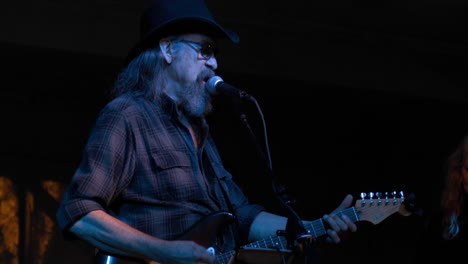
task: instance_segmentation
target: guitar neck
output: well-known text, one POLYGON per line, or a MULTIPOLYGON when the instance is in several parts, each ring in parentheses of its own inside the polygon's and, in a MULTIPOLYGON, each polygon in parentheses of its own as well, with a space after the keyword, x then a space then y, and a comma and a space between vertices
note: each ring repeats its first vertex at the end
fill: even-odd
MULTIPOLYGON (((268 238, 256 241, 252 243, 243 246, 242 248, 247 249, 264 249, 266 248, 280 250, 289 250, 287 239, 283 236, 270 236, 268 238)), ((315 238, 317 238, 327 234, 326 230, 326 226, 322 218, 309 222, 304 225, 307 233, 312 235, 315 238)), ((340 215, 346 215, 354 222, 360 221, 355 207, 351 207, 336 213, 340 215)), ((221 264, 228 263, 229 260, 235 252, 231 251, 223 254, 217 255, 217 263, 221 264)))
MULTIPOLYGON (((269 238, 263 239, 244 246, 245 249, 247 247, 252 248, 267 248, 284 249, 288 249, 287 239, 283 236, 270 236, 269 238)), ((325 224, 322 218, 309 222, 304 225, 307 233, 312 235, 314 239, 327 234, 327 229, 325 224)), ((341 215, 346 215, 354 222, 360 221, 355 207, 351 207, 341 211, 336 214, 341 215)))
MULTIPOLYGON (((345 215, 350 218, 352 222, 367 221, 374 224, 378 224, 389 216, 396 212, 398 212, 403 215, 410 215, 411 213, 405 210, 403 204, 404 198, 386 198, 382 199, 363 199, 356 201, 356 205, 337 212, 338 215, 345 215)), ((281 235, 282 236, 273 236, 242 246, 241 249, 272 249, 284 251, 291 251, 290 247, 295 245, 289 245, 286 237, 281 235)), ((305 223, 304 226, 306 233, 311 235, 315 239, 327 234, 327 226, 322 218, 305 223)), ((234 255, 235 250, 217 255, 217 263, 222 264, 229 263, 229 259, 234 255)))

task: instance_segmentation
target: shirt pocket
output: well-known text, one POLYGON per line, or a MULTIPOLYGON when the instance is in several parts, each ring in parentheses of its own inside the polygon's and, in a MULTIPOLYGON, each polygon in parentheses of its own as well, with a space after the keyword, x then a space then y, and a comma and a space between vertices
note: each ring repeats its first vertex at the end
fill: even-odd
POLYGON ((198 184, 195 178, 196 173, 189 156, 184 151, 178 150, 167 150, 156 153, 152 153, 152 159, 156 168, 156 174, 154 178, 155 183, 154 188, 156 195, 160 198, 164 200, 183 201, 189 199, 196 199, 198 193, 199 193, 198 184))

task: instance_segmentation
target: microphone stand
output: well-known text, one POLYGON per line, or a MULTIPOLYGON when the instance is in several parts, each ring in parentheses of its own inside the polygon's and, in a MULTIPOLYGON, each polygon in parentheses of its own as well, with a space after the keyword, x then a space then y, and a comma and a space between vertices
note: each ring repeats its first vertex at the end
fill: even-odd
MULTIPOLYGON (((317 263, 317 257, 313 243, 313 238, 311 234, 305 230, 302 220, 291 206, 293 202, 288 197, 286 193, 286 189, 280 182, 278 177, 273 173, 272 164, 269 151, 267 134, 266 131, 266 127, 262 112, 255 98, 243 92, 239 94, 241 99, 248 99, 254 103, 261 117, 265 136, 265 144, 267 151, 266 155, 262 149, 251 128, 245 114, 242 111, 240 115, 241 120, 247 129, 251 138, 262 158, 266 161, 268 174, 272 180, 272 190, 275 195, 284 209, 287 217, 287 221, 286 230, 277 230, 277 235, 285 236, 287 243, 287 248, 294 252, 294 256, 303 258, 305 263, 317 263)), ((285 263, 284 258, 282 263, 285 263)))

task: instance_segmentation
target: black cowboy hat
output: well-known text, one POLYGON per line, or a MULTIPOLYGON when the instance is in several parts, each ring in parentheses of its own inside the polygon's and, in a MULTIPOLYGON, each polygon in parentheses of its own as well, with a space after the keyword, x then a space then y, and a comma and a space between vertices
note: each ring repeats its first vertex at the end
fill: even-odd
POLYGON ((209 36, 217 38, 227 38, 236 43, 240 42, 237 33, 223 27, 215 21, 211 13, 205 4, 204 0, 157 0, 145 10, 140 19, 140 40, 130 51, 125 60, 127 64, 140 53, 147 48, 155 46, 161 38, 170 34, 178 34, 194 32, 207 34, 209 36))

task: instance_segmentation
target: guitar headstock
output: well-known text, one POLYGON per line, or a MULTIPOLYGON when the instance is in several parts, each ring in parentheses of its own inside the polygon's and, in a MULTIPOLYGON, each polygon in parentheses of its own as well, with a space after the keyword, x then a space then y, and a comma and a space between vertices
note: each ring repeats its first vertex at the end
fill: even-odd
POLYGON ((411 214, 411 212, 407 211, 404 204, 405 198, 403 191, 398 192, 394 191, 390 193, 387 192, 383 193, 379 192, 375 193, 372 192, 368 193, 361 193, 361 199, 356 200, 355 207, 359 215, 358 216, 361 221, 368 221, 374 224, 378 224, 379 223, 391 215, 397 212, 404 216, 407 216, 411 214))

